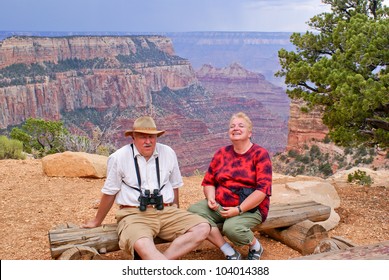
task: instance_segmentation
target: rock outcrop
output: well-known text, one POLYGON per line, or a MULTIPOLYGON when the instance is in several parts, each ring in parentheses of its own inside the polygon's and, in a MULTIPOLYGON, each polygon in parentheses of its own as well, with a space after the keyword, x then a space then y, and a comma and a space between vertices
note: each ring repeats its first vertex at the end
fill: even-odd
POLYGON ((46 156, 42 160, 42 167, 43 171, 47 176, 52 177, 69 177, 92 178, 106 178, 107 161, 107 157, 105 156, 98 155, 81 152, 72 152, 68 151, 63 153, 58 153, 46 156))
POLYGON ((288 123, 288 127, 289 131, 288 133, 287 150, 296 150, 298 151, 302 149, 304 145, 308 144, 313 141, 318 140, 322 140, 325 138, 329 131, 327 126, 323 124, 322 119, 322 113, 318 108, 308 112, 304 112, 300 109, 304 106, 304 103, 300 101, 292 100, 290 106, 290 115, 288 123))

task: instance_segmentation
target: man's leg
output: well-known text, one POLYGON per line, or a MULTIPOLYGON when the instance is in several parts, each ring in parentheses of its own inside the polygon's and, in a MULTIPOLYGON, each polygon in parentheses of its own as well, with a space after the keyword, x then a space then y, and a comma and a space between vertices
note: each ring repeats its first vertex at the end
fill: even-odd
POLYGON ((142 238, 138 239, 134 244, 134 249, 138 254, 141 258, 143 260, 165 260, 168 258, 158 250, 155 245, 153 240, 149 238, 145 237, 142 238))
POLYGON ((211 231, 207 238, 209 241, 219 248, 223 245, 226 241, 220 231, 218 227, 212 227, 211 231))
POLYGON ((184 234, 180 236, 173 240, 173 241, 167 250, 163 253, 167 259, 177 259, 182 256, 188 253, 200 245, 207 237, 210 231, 210 225, 207 223, 201 223, 191 228, 184 234))

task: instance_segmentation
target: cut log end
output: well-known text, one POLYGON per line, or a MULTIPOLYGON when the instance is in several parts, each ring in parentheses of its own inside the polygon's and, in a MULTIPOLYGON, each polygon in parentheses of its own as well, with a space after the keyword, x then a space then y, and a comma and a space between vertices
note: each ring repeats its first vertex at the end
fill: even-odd
POLYGON ((58 259, 61 260, 101 260, 102 258, 100 254, 98 253, 96 249, 86 246, 75 246, 65 251, 60 255, 58 259))
POLYGON ((313 222, 306 220, 285 229, 275 229, 265 230, 264 232, 274 239, 279 241, 298 251, 304 255, 312 254, 320 242, 324 239, 328 238, 328 234, 326 230, 321 225, 313 223, 313 222))

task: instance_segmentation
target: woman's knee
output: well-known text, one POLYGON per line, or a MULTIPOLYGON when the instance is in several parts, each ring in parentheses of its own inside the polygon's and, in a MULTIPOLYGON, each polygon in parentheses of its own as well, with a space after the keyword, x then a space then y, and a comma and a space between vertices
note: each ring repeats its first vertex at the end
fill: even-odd
POLYGON ((254 236, 254 235, 250 229, 246 227, 242 226, 229 226, 223 225, 222 234, 226 236, 229 240, 235 244, 240 246, 250 244, 254 236))

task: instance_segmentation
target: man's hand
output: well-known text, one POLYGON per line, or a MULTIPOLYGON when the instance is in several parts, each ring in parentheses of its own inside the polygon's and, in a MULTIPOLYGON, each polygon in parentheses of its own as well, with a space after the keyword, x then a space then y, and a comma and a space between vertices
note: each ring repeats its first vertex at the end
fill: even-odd
POLYGON ((85 221, 81 226, 81 228, 94 228, 99 226, 102 224, 98 223, 95 219, 93 220, 85 221))

